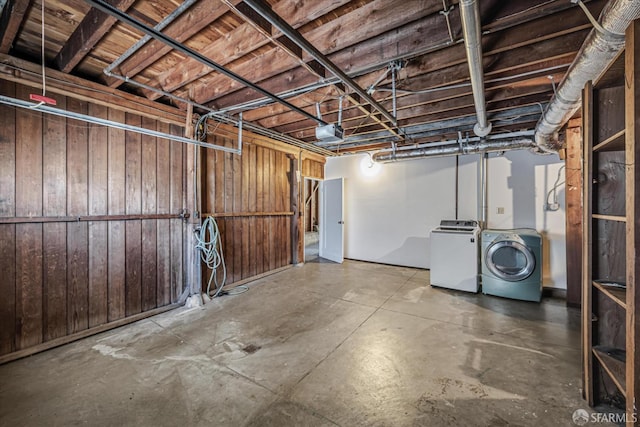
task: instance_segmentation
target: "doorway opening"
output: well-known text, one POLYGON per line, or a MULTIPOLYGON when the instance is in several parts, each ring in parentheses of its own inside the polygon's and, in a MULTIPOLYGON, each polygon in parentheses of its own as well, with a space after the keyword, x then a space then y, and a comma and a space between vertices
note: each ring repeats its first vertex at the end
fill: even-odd
POLYGON ((317 262, 319 255, 319 217, 320 213, 319 204, 319 194, 320 180, 305 178, 304 183, 304 262, 317 262))

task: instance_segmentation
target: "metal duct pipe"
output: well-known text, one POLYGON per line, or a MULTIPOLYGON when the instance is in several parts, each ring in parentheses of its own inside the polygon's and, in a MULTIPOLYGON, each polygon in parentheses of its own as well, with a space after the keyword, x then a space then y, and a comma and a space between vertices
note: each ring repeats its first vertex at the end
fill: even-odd
POLYGON ((558 131, 580 107, 581 93, 587 81, 598 79, 610 63, 624 46, 624 32, 631 22, 640 17, 640 0, 611 0, 603 9, 599 19, 602 29, 595 28, 591 30, 577 55, 559 86, 556 92, 536 126, 535 141, 539 148, 545 151, 558 151, 562 145, 558 138, 558 131))
POLYGON ((487 136, 491 131, 491 124, 487 121, 487 116, 484 89, 483 60, 481 37, 481 22, 478 2, 475 0, 461 0, 459 5, 461 18, 464 41, 469 69, 473 95, 477 118, 478 121, 474 127, 474 132, 477 136, 482 137, 487 136))
POLYGON ((458 143, 407 150, 396 150, 395 153, 391 150, 385 150, 374 153, 372 156, 373 161, 383 163, 388 163, 401 160, 407 160, 458 155, 475 154, 492 152, 535 148, 536 146, 532 139, 519 137, 519 138, 495 140, 481 141, 474 144, 464 144, 458 143))

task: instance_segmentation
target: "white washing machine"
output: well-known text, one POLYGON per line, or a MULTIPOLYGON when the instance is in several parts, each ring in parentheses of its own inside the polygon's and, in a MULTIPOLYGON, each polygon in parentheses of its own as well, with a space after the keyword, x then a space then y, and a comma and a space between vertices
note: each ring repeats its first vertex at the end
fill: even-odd
POLYGON ((431 285, 446 288, 477 293, 479 289, 478 282, 479 236, 480 230, 477 221, 467 220, 442 220, 440 226, 431 231, 430 238, 431 257, 430 270, 430 277, 431 285))
POLYGON ((481 264, 482 290, 484 294, 499 296, 507 298, 539 302, 542 295, 542 236, 534 230, 528 229, 517 229, 515 230, 485 230, 481 232, 482 249, 481 264))

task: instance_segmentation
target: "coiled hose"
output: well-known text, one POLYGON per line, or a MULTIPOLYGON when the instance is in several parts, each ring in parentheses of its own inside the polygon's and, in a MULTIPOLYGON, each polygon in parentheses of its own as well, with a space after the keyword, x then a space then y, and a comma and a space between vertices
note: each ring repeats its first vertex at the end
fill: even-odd
POLYGON ((203 222, 199 230, 196 231, 196 239, 197 241, 196 248, 200 250, 201 260, 206 264, 208 268, 212 270, 207 287, 207 296, 211 296, 210 290, 212 283, 215 284, 215 294, 211 297, 216 297, 220 295, 226 281, 226 268, 223 251, 220 239, 220 232, 217 224, 214 218, 209 216, 203 222), (222 280, 218 284, 217 271, 222 265, 222 280))

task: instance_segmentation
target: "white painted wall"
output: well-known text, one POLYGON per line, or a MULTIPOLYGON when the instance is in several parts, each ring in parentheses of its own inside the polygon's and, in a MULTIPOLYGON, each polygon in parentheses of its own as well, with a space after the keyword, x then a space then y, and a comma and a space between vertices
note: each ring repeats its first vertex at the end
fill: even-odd
MULTIPOLYGON (((368 167, 368 154, 328 158, 325 170, 326 179, 345 177, 345 258, 424 268, 430 267, 429 232, 443 219, 455 218, 455 157, 415 160, 381 165, 377 175, 368 167)), ((564 184, 558 188, 559 212, 543 211, 546 195, 553 186, 562 163, 557 156, 538 156, 525 151, 511 151, 502 156, 490 155, 488 163, 488 228, 534 228, 544 236, 543 270, 545 286, 566 288, 564 184), (504 214, 496 214, 499 207, 504 208, 504 214)), ((479 180, 479 155, 459 157, 459 219, 478 219, 477 199, 479 180)))

